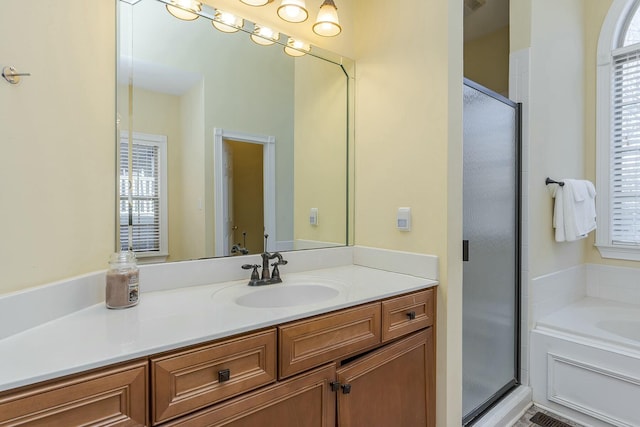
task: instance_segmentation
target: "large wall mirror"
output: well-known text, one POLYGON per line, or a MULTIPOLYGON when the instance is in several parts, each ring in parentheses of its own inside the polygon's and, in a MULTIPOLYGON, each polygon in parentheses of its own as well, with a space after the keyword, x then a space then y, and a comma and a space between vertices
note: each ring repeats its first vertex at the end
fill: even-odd
POLYGON ((119 240, 122 249, 132 246, 141 260, 160 262, 261 253, 264 248, 264 233, 269 235, 267 250, 291 250, 349 245, 352 240, 350 186, 350 110, 352 106, 352 62, 312 47, 310 52, 301 56, 291 56, 285 53, 287 37, 282 34, 280 42, 266 47, 252 41, 247 31, 253 30, 253 23, 246 22, 240 31, 233 33, 220 32, 211 24, 214 10, 205 6, 200 17, 190 21, 177 19, 168 12, 166 4, 158 0, 120 0, 119 5, 118 128, 120 139, 118 154, 119 240))

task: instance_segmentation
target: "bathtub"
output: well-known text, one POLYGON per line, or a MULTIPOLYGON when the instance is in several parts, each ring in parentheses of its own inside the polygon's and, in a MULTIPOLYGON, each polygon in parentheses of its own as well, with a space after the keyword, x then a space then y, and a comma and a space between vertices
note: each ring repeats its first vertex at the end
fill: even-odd
POLYGON ((530 378, 534 402, 539 405, 584 425, 601 427, 610 426, 640 427, 640 306, 587 297, 538 321, 531 333, 530 378))

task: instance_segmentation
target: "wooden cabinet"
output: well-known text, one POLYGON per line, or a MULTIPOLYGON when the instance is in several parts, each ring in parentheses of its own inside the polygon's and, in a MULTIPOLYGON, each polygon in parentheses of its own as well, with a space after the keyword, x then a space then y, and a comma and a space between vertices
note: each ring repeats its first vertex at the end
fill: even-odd
POLYGON ((435 292, 433 288, 283 324, 272 328, 197 346, 152 356, 147 359, 11 391, 0 393, 0 426, 77 426, 81 425, 122 426, 154 425, 191 427, 200 426, 266 427, 404 426, 435 427, 435 359, 434 354, 435 292))
POLYGON ((226 340, 198 348, 151 359, 152 387, 152 418, 153 424, 172 419, 275 381, 276 377, 276 329, 226 340))
POLYGON ((340 389, 337 394, 338 406, 338 426, 343 427, 372 426, 435 427, 435 378, 432 328, 428 328, 409 337, 383 347, 341 367, 337 372, 340 389))
POLYGON ((167 424, 166 427, 200 427, 204 426, 211 427, 219 426, 240 427, 300 427, 304 426, 313 427, 335 427, 335 394, 331 388, 331 383, 335 378, 336 372, 334 363, 324 367, 301 374, 293 378, 239 397, 167 424))
POLYGON ((0 426, 63 427, 86 425, 115 426, 147 426, 148 401, 147 386, 147 360, 140 362, 125 365, 31 387, 26 387, 21 391, 0 395, 0 426))

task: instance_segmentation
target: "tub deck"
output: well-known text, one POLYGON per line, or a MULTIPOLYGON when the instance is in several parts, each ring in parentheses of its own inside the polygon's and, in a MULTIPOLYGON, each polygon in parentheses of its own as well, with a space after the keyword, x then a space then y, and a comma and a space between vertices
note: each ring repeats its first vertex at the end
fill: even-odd
POLYGON ((570 335, 574 338, 580 338, 600 345, 604 343, 619 347, 622 351, 637 352, 640 356, 640 305, 628 304, 591 297, 586 297, 578 302, 568 306, 538 321, 534 330, 544 331, 570 335))

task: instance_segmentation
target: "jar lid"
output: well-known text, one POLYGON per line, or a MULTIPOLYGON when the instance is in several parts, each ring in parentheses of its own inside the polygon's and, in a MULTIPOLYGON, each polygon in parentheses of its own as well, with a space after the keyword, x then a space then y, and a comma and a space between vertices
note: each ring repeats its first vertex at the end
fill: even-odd
POLYGON ((134 252, 132 251, 124 251, 120 252, 117 252, 112 254, 110 258, 110 263, 135 263, 136 261, 136 257, 134 252))

